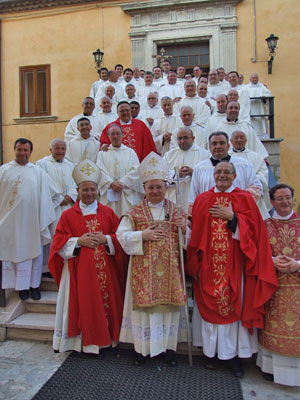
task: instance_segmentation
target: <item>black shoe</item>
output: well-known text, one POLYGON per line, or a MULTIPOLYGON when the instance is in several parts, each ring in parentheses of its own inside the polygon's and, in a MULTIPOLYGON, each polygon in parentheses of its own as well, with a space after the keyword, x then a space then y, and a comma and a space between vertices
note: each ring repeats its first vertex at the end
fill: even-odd
POLYGON ((265 373, 265 371, 263 374, 263 378, 268 381, 273 382, 274 380, 274 375, 269 373, 265 373))
POLYGON ((218 367, 218 360, 216 356, 214 357, 208 357, 204 355, 205 365, 204 365, 206 369, 212 370, 216 370, 218 367))
POLYGON ((236 357, 231 360, 230 361, 231 367, 235 377, 242 378, 244 375, 244 370, 243 366, 242 361, 239 357, 236 357))
POLYGON ((133 363, 135 366, 139 366, 145 364, 146 360, 146 357, 142 356, 143 355, 136 352, 134 352, 134 359, 133 363))
POLYGON ((46 273, 42 273, 42 277, 44 278, 48 278, 53 279, 53 277, 50 272, 44 272, 46 273))
POLYGON ((165 360, 167 364, 173 367, 177 366, 178 362, 177 363, 176 358, 175 351, 171 350, 167 350, 165 354, 165 360))
POLYGON ((30 288, 30 295, 33 300, 37 300, 36 301, 41 299, 41 295, 39 287, 35 288, 30 288))
POLYGON ((29 297, 29 290, 22 290, 20 291, 19 292, 19 298, 22 300, 27 300, 29 297))

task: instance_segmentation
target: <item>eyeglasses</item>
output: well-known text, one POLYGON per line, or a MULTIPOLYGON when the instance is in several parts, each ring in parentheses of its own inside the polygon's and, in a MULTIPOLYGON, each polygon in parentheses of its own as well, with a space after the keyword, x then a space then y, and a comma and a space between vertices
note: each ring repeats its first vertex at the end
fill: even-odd
POLYGON ((273 199, 276 201, 280 201, 279 202, 286 200, 287 201, 291 201, 293 199, 292 196, 288 196, 282 197, 281 196, 273 199))

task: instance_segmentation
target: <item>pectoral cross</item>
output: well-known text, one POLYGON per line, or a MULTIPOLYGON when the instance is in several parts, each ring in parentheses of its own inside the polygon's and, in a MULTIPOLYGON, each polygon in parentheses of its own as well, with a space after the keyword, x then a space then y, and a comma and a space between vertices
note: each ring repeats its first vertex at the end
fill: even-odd
POLYGON ((163 48, 161 48, 160 53, 160 55, 152 55, 152 58, 156 58, 160 63, 160 67, 162 68, 162 64, 165 59, 169 59, 173 57, 169 55, 164 55, 165 51, 165 49, 163 48))

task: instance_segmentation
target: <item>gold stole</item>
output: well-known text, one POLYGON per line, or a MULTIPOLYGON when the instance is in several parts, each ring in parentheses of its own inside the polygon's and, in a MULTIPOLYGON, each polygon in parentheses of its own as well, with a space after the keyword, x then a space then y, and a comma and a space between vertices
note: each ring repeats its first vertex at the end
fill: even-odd
POLYGON ((175 205, 168 200, 165 200, 165 220, 154 221, 146 199, 144 201, 130 210, 127 215, 129 216, 133 224, 134 230, 141 231, 154 224, 165 232, 168 237, 158 241, 144 241, 143 244, 144 255, 136 255, 132 256, 131 272, 131 287, 133 299, 133 309, 146 312, 160 312, 173 311, 178 309, 177 307, 186 303, 186 299, 184 294, 179 262, 179 242, 178 229, 175 223, 176 209, 175 205))
MULTIPOLYGON (((272 352, 294 357, 300 357, 300 272, 288 273, 277 272, 279 288, 266 305, 265 323, 264 330, 260 332, 259 338, 259 342, 263 347, 272 352)), ((280 255, 286 255, 300 261, 300 219, 280 220, 270 219, 266 221, 266 226, 269 234, 273 257, 280 255)))

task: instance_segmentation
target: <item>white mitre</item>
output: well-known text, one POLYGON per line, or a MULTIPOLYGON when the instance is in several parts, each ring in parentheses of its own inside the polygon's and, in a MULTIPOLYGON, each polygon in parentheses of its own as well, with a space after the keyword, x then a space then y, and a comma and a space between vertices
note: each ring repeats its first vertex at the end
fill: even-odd
POLYGON ((99 167, 94 163, 91 161, 87 159, 86 159, 82 161, 74 168, 72 175, 73 178, 78 186, 79 186, 79 184, 86 181, 90 181, 95 183, 98 185, 100 181, 101 177, 101 171, 99 167))
POLYGON ((156 153, 152 152, 146 156, 141 163, 138 168, 138 173, 143 184, 148 181, 157 179, 167 181, 169 173, 170 167, 166 161, 156 153))

